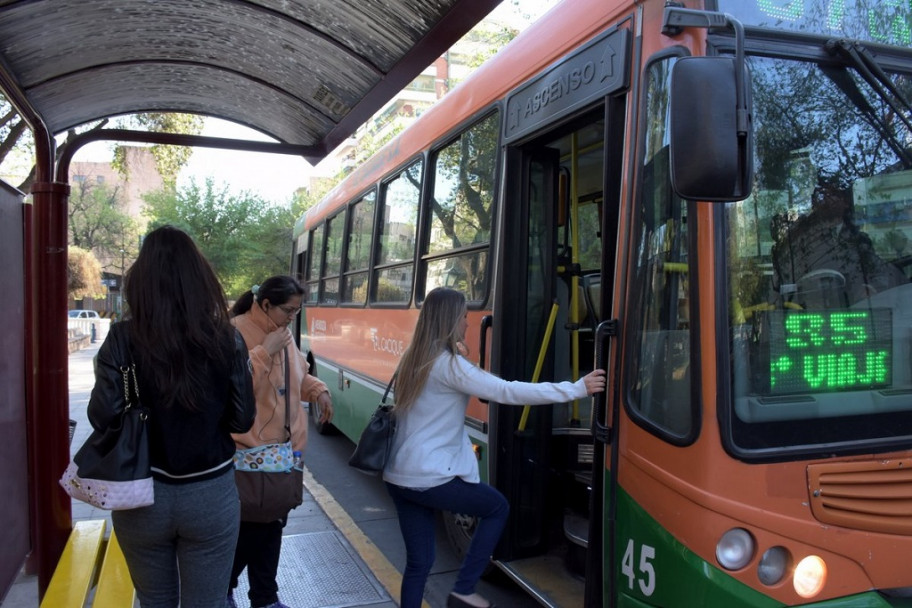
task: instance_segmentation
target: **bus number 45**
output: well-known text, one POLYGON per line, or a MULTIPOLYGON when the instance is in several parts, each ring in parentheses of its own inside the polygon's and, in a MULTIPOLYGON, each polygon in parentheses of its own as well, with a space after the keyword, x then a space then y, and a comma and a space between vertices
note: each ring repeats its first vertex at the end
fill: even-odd
POLYGON ((636 549, 633 539, 629 539, 623 557, 621 569, 622 575, 627 577, 629 589, 633 589, 635 579, 636 580, 643 595, 649 597, 655 592, 655 572, 652 561, 655 559, 655 548, 647 545, 642 545, 640 549, 638 573, 634 570, 636 549))

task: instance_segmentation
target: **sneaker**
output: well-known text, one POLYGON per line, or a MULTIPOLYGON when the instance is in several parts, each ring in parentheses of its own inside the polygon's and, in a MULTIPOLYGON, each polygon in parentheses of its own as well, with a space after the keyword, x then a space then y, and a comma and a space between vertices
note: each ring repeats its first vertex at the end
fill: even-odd
POLYGON ((225 608, 237 608, 237 605, 233 597, 233 594, 228 594, 226 600, 225 608))

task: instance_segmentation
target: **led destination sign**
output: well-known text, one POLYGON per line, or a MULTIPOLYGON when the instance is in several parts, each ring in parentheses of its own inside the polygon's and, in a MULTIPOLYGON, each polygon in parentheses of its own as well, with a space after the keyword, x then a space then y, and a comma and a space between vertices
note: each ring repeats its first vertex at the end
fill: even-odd
POLYGON ((717 0, 718 11, 731 14, 745 25, 814 33, 903 46, 912 45, 912 5, 906 0, 717 0))
POLYGON ((823 311, 770 311, 767 315, 769 335, 769 394, 776 395, 795 393, 856 390, 889 387, 892 382, 892 326, 891 309, 823 311))

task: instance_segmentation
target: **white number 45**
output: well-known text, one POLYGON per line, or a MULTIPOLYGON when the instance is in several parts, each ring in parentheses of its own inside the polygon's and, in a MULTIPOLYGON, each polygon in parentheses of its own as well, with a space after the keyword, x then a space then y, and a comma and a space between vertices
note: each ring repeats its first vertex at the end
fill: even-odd
POLYGON ((639 577, 634 569, 635 559, 635 547, 633 539, 630 539, 625 550, 621 567, 622 575, 627 577, 628 581, 628 586, 632 591, 635 579, 639 586, 640 591, 647 597, 652 595, 655 590, 655 572, 652 561, 655 557, 655 547, 644 545, 640 546, 639 573, 639 577))

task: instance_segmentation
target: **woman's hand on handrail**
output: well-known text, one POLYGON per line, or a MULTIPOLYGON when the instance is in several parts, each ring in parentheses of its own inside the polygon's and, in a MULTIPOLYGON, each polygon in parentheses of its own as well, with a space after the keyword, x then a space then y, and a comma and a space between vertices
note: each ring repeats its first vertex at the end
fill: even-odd
POLYGON ((606 379, 605 370, 597 369, 587 374, 583 379, 588 394, 591 395, 598 392, 603 392, 606 387, 606 379))

